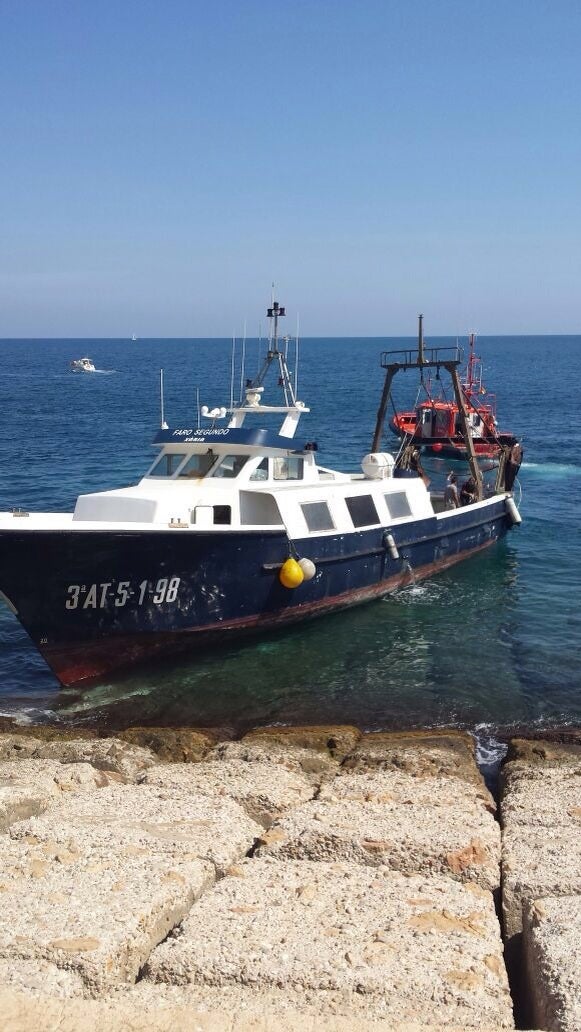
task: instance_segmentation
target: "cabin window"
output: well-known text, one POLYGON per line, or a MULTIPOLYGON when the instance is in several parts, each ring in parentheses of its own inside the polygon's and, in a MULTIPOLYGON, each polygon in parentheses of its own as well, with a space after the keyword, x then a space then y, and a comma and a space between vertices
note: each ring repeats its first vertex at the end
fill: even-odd
POLYGON ((314 532, 336 529, 328 506, 326 502, 314 502, 312 503, 306 503, 301 506, 302 511, 309 531, 314 532))
POLYGON ((231 506, 225 505, 214 505, 214 525, 230 525, 232 521, 231 518, 231 506))
POLYGON ((268 458, 264 457, 260 463, 252 473, 249 479, 252 481, 264 481, 268 479, 268 458))
POLYGON ((185 453, 164 452, 159 458, 151 470, 148 476, 169 477, 173 476, 176 471, 186 457, 185 453))
POLYGON ((359 495, 357 496, 347 497, 345 500, 354 526, 359 527, 371 525, 376 525, 380 522, 375 504, 371 495, 359 495))
POLYGON ((197 453, 191 456, 179 474, 179 478, 202 478, 207 474, 216 460, 216 455, 210 450, 204 453, 197 453))
POLYGON ((287 457, 275 457, 273 460, 273 476, 275 481, 302 480, 304 475, 304 459, 294 456, 287 457))
POLYGON ((248 456, 238 455, 225 455, 220 461, 212 473, 212 477, 217 478, 221 478, 232 479, 238 476, 248 460, 248 456))
POLYGON ((384 496, 390 517, 395 519, 411 515, 411 508, 407 496, 405 492, 393 492, 384 496))
POLYGON ((195 507, 191 512, 190 522, 200 527, 210 527, 213 525, 230 525, 232 521, 231 516, 231 506, 223 505, 207 506, 209 505, 200 505, 195 507))

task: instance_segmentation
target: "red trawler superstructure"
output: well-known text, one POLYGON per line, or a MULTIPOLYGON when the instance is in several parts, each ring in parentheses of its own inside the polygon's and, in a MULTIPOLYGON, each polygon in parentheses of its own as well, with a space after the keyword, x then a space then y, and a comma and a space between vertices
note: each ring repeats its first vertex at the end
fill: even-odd
MULTIPOLYGON (((389 423, 391 429, 398 437, 412 439, 415 445, 435 454, 443 456, 462 459, 466 458, 466 443, 461 426, 459 408, 456 400, 448 400, 441 396, 435 399, 431 394, 431 385, 429 381, 421 386, 426 396, 425 400, 418 401, 413 410, 402 412, 395 412, 389 423)), ((487 391, 482 379, 482 360, 475 352, 475 333, 470 333, 469 338, 469 355, 465 374, 460 383, 466 406, 468 426, 476 456, 483 458, 496 458, 504 445, 513 445, 516 439, 512 433, 497 430, 496 397, 487 391)), ((422 319, 420 315, 420 334, 422 334, 422 319)))

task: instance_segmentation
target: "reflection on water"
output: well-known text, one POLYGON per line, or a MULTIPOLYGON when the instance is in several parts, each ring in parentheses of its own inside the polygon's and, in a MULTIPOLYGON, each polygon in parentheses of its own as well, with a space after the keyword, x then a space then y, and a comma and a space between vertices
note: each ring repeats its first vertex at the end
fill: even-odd
POLYGON ((257 724, 347 722, 371 728, 390 726, 419 726, 454 722, 466 726, 495 721, 503 709, 503 697, 519 695, 520 688, 513 668, 511 628, 515 611, 516 559, 509 546, 502 544, 431 581, 410 586, 382 600, 319 619, 249 643, 235 644, 217 654, 206 654, 136 670, 112 683, 91 686, 82 691, 70 689, 61 693, 58 709, 61 719, 96 719, 112 727, 139 723, 225 726, 239 732, 257 724))

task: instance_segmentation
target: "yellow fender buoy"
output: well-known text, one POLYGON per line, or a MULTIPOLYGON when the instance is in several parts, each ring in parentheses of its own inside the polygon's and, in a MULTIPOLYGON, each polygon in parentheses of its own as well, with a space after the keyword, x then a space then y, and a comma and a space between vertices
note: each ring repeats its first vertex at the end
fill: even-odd
POLYGON ((297 588, 304 581, 304 574, 299 564, 293 557, 289 556, 282 566, 279 572, 279 579, 283 586, 289 589, 297 588))

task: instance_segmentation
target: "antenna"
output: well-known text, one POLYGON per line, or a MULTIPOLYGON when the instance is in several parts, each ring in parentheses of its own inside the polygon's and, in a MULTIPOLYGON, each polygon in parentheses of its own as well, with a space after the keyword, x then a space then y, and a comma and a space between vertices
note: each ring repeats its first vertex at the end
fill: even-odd
POLYGON ((295 347, 295 367, 294 388, 295 400, 298 395, 298 378, 299 356, 299 313, 297 312, 296 328, 295 347))
POLYGON ((257 372, 257 376, 260 371, 261 350, 262 344, 262 325, 259 321, 258 336, 258 351, 257 372))
POLYGON ((242 346, 241 366, 240 377, 240 401, 242 402, 244 395, 244 380, 245 368, 246 346, 247 323, 245 319, 244 324, 242 346))
POLYGON ((231 374, 230 397, 230 409, 232 410, 234 406, 234 382, 235 360, 235 353, 236 339, 234 334, 232 340, 231 367, 231 374))
POLYGON ((200 400, 200 392, 199 387, 196 387, 196 397, 197 419, 197 429, 199 430, 201 427, 201 423, 200 400))
POLYGON ((160 368, 160 414, 161 420, 160 425, 161 429, 168 429, 168 425, 165 420, 164 411, 164 372, 163 368, 160 368))
POLYGON ((271 349, 274 353, 278 353, 278 319, 286 315, 286 307, 280 306, 278 302, 273 300, 272 302, 272 306, 267 309, 267 317, 271 320, 273 320, 273 330, 271 340, 272 344, 271 349))

